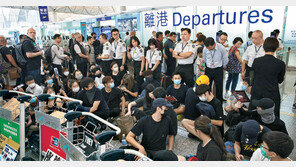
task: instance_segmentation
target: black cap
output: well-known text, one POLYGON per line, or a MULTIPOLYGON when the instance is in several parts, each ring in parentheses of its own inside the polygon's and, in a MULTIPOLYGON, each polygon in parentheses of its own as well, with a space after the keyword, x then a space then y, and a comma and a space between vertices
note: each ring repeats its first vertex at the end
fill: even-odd
POLYGON ((242 127, 241 142, 244 144, 253 145, 257 141, 258 135, 259 135, 261 130, 260 126, 258 122, 254 120, 249 120, 242 123, 243 126, 242 127))
POLYGON ((252 100, 252 105, 256 107, 261 107, 263 110, 268 109, 274 107, 274 105, 275 105, 273 100, 269 98, 263 98, 259 100, 252 100))
POLYGON ((159 151, 158 151, 154 154, 153 159, 155 161, 178 161, 178 159, 177 155, 170 150, 161 150, 159 151))
POLYGON ((163 98, 157 98, 157 99, 153 101, 152 108, 154 108, 155 110, 155 108, 164 106, 168 107, 172 107, 174 106, 163 98))

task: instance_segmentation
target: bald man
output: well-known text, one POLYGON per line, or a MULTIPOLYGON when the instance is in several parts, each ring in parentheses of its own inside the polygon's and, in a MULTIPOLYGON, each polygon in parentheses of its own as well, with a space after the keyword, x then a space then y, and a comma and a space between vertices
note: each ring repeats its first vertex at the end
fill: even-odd
POLYGON ((245 77, 249 77, 252 85, 253 73, 253 71, 251 70, 254 59, 264 56, 265 54, 263 47, 263 35, 262 31, 258 30, 255 30, 252 35, 252 39, 253 45, 252 45, 248 47, 247 48, 242 57, 243 61, 242 67, 242 71, 241 75, 242 79, 245 77))
POLYGON ((41 65, 41 59, 44 53, 43 52, 37 45, 35 41, 36 36, 36 32, 33 28, 30 28, 27 30, 27 34, 28 38, 26 38, 23 42, 23 55, 27 57, 27 61, 26 65, 27 75, 32 75, 36 83, 36 84, 40 85, 41 83, 41 69, 40 71, 41 65))

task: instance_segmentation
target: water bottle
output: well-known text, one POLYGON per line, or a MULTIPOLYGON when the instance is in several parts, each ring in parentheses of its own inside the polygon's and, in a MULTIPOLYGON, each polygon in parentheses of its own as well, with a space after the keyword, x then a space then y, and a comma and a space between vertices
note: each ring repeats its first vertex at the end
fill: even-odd
POLYGON ((125 134, 123 134, 122 139, 122 146, 127 146, 127 142, 125 136, 125 134))

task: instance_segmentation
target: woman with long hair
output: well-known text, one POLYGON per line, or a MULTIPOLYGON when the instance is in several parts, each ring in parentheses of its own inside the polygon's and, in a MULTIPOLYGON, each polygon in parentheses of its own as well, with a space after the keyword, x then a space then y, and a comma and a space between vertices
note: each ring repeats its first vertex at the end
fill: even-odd
POLYGON ((129 102, 133 101, 134 99, 138 97, 138 86, 133 77, 131 74, 125 74, 122 79, 121 81, 121 85, 118 87, 123 91, 126 101, 126 107, 127 107, 129 102))
POLYGON ((226 155, 227 153, 221 134, 216 126, 212 124, 210 119, 206 116, 200 116, 195 120, 194 124, 197 135, 202 141, 198 146, 197 151, 197 160, 200 161, 222 161, 226 160, 226 155))

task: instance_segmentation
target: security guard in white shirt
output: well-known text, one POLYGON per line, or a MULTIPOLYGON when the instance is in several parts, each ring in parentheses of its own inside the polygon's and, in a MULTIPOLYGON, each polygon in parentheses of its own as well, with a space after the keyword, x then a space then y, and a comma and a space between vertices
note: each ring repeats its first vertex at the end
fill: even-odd
POLYGON ((161 51, 159 51, 156 47, 156 40, 152 38, 148 41, 149 50, 147 50, 146 55, 146 70, 150 69, 153 73, 153 78, 159 82, 161 82, 161 61, 162 55, 161 51))
POLYGON ((242 72, 241 76, 243 80, 244 77, 249 77, 252 84, 252 80, 254 76, 253 71, 251 70, 254 59, 260 57, 264 56, 265 54, 263 47, 263 33, 259 30, 255 30, 252 35, 252 39, 253 45, 248 46, 242 57, 243 61, 242 68, 242 72))
POLYGON ((178 66, 176 67, 175 72, 179 72, 182 76, 184 82, 185 82, 187 86, 192 87, 194 86, 194 72, 193 65, 195 56, 194 51, 195 53, 195 45, 191 40, 190 42, 191 30, 188 28, 182 28, 181 31, 181 35, 182 41, 179 42, 176 46, 173 53, 173 57, 177 59, 178 66))
POLYGON ((117 63, 120 68, 120 71, 124 71, 125 69, 126 53, 126 46, 125 42, 120 39, 119 36, 119 30, 115 28, 116 29, 112 29, 111 34, 114 39, 114 41, 112 43, 112 50, 114 54, 114 58, 113 61, 117 63))
POLYGON ((143 72, 145 64, 144 49, 141 45, 140 47, 140 42, 138 38, 136 36, 132 36, 130 40, 132 45, 132 48, 127 52, 128 54, 128 58, 133 60, 134 68, 134 77, 138 84, 138 85, 142 85, 143 81, 143 72))
POLYGON ((111 76, 111 71, 112 73, 111 69, 110 65, 111 65, 113 58, 112 51, 112 47, 109 41, 108 42, 108 38, 106 34, 102 33, 99 38, 101 43, 103 44, 103 50, 102 55, 97 57, 97 59, 101 59, 102 61, 102 65, 101 63, 102 69, 102 70, 105 76, 111 76))

